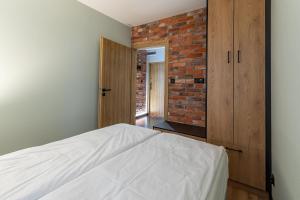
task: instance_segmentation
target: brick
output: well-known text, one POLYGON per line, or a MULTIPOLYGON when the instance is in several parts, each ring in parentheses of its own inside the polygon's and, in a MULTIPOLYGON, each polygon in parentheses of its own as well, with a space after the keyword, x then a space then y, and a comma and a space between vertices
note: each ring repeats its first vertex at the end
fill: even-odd
MULTIPOLYGON (((147 51, 139 50, 138 53, 138 65, 141 66, 141 70, 139 70, 137 71, 136 88, 136 111, 137 113, 142 112, 146 110, 146 77, 147 51)), ((137 29, 138 31, 141 29, 137 29)))
MULTIPOLYGON (((207 49, 206 44, 207 32, 206 34, 207 8, 203 8, 171 17, 132 28, 132 44, 144 41, 153 41, 167 39, 169 40, 169 72, 168 97, 169 95, 168 106, 169 113, 168 120, 176 122, 200 126, 205 126, 206 87, 206 84, 194 84, 194 78, 204 78, 206 82, 207 65, 206 56, 207 49), (170 83, 171 78, 175 78, 175 84, 170 83)), ((140 91, 144 88, 142 83, 140 83, 138 87, 140 91)), ((146 74, 142 73, 138 77, 142 78, 146 74)), ((144 92, 140 92, 139 95, 145 94, 144 92)))

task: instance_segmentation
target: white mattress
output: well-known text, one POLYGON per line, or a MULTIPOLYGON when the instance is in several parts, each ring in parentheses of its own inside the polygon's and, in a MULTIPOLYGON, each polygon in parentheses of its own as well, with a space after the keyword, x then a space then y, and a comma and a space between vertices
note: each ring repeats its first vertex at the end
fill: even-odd
POLYGON ((79 199, 92 200, 96 199, 111 200, 211 200, 224 200, 228 175, 228 160, 224 148, 215 146, 179 136, 168 134, 160 134, 149 138, 136 146, 115 156, 75 179, 58 188, 54 191, 44 196, 42 200, 54 200, 59 199, 70 200, 79 199))
POLYGON ((38 147, 30 148, 0 157, 0 200, 6 199, 13 200, 18 199, 31 200, 38 199, 43 196, 65 184, 73 180, 81 175, 122 152, 127 150, 155 135, 157 132, 151 130, 123 124, 90 132, 64 140, 38 147))

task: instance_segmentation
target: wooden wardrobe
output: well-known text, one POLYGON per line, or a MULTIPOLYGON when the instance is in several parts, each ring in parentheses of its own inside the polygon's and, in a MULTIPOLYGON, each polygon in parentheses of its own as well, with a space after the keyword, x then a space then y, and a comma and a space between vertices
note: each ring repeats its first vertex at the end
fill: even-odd
POLYGON ((266 141, 265 114, 265 82, 265 0, 208 0, 208 102, 207 125, 207 132, 208 142, 219 145, 225 146, 228 151, 230 166, 230 179, 262 190, 266 190, 266 170, 265 147, 266 141))

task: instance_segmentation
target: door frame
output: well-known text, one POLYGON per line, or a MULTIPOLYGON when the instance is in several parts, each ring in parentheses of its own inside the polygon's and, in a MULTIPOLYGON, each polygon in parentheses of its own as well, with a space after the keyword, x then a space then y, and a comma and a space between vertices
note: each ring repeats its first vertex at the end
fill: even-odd
MULTIPOLYGON (((136 70, 137 60, 137 52, 135 48, 127 46, 128 45, 120 44, 126 46, 131 49, 131 90, 130 109, 130 113, 131 125, 135 125, 135 113, 136 105, 135 107, 136 101, 136 74, 137 68, 136 70)), ((103 48, 103 43, 104 39, 110 40, 114 42, 116 42, 103 36, 100 36, 100 41, 99 39, 100 45, 99 57, 98 78, 98 118, 97 120, 98 128, 101 128, 103 124, 102 108, 102 104, 101 99, 102 99, 103 75, 103 48)))
MULTIPOLYGON (((164 47, 165 49, 165 75, 164 80, 165 78, 165 82, 164 95, 165 93, 164 102, 164 120, 168 120, 168 86, 169 80, 168 75, 168 71, 169 49, 169 40, 167 39, 163 40, 151 41, 139 42, 132 44, 132 47, 135 49, 156 48, 154 47, 164 47)), ((136 110, 136 105, 132 105, 136 110)), ((134 93, 134 98, 136 98, 136 96, 134 93)), ((133 78, 136 79, 136 77, 133 78)), ((135 101, 134 102, 135 104, 135 101)))
POLYGON ((106 38, 102 36, 100 36, 100 43, 99 60, 99 64, 98 71, 99 69, 98 80, 98 118, 97 120, 98 128, 102 128, 103 124, 102 115, 102 109, 103 111, 102 104, 102 92, 103 82, 102 84, 103 78, 103 46, 103 42, 106 38))

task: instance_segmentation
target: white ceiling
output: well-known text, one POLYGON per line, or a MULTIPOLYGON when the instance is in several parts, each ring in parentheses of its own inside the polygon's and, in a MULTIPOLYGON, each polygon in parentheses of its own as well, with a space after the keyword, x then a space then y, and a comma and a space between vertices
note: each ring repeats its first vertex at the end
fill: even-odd
POLYGON ((186 12, 198 9, 206 6, 206 0, 77 0, 90 7, 95 9, 104 14, 122 23, 130 26, 134 26, 143 24, 147 23, 186 12))

